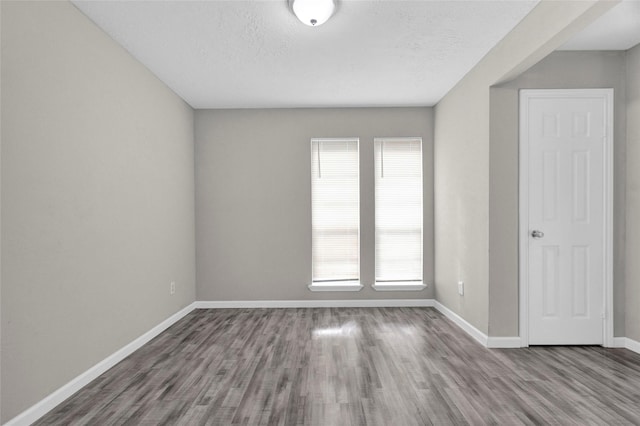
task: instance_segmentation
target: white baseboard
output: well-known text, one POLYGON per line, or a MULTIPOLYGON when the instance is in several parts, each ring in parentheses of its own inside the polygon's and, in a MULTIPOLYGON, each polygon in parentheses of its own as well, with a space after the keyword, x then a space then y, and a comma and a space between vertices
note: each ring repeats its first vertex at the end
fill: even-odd
POLYGON ((625 348, 626 346, 626 338, 624 337, 614 337, 613 339, 613 343, 612 348, 625 348))
POLYGON ((625 344, 626 349, 630 350, 639 354, 640 354, 640 342, 633 340, 629 338, 626 338, 626 346, 625 344))
POLYGON ((488 342, 488 336, 479 330, 457 314, 439 302, 435 301, 434 307, 439 311, 446 317, 452 321, 473 338, 482 345, 486 347, 488 342))
POLYGON ((634 352, 640 354, 640 342, 634 340, 629 338, 623 337, 615 337, 613 343, 613 348, 625 348, 634 352))
POLYGON ((72 395, 121 361, 154 338, 195 309, 195 303, 192 303, 165 320, 133 341, 98 363, 70 381, 34 405, 24 411, 5 424, 5 426, 25 426, 30 425, 36 421, 72 395))
POLYGON ((486 347, 491 348, 521 348, 522 346, 521 338, 517 336, 513 337, 493 337, 489 336, 486 347))
POLYGON ((519 336, 511 337, 491 337, 482 332, 475 327, 460 316, 439 302, 435 300, 435 308, 478 342, 482 345, 488 348, 518 348, 522 347, 521 340, 519 336))
POLYGON ((237 308, 311 308, 334 307, 433 307, 436 302, 432 299, 355 299, 353 300, 262 300, 240 301, 201 301, 195 302, 196 309, 214 309, 237 308))

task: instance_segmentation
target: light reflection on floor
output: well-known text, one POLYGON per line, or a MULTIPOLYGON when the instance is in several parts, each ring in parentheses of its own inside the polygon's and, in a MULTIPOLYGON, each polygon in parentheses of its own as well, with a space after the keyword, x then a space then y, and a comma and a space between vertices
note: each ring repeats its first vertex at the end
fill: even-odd
POLYGON ((312 334, 313 338, 332 337, 351 337, 356 335, 360 333, 360 328, 354 321, 350 321, 338 327, 325 327, 317 328, 312 330, 312 334))

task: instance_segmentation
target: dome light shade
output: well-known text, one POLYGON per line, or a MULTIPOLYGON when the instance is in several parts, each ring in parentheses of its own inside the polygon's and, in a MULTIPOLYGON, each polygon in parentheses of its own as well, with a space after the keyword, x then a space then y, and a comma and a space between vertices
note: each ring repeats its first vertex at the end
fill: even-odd
POLYGON ((311 26, 318 26, 324 23, 333 15, 336 6, 334 0, 290 0, 291 7, 294 13, 299 20, 306 25, 311 26))

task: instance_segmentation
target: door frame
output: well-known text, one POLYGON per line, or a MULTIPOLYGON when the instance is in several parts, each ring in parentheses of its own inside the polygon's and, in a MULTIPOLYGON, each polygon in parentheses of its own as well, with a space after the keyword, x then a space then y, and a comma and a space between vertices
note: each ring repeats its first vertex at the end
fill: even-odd
POLYGON ((564 98, 568 97, 601 98, 605 100, 604 195, 604 254, 603 319, 603 347, 613 347, 613 182, 614 178, 613 147, 613 99, 614 93, 613 89, 523 89, 519 91, 519 250, 519 331, 521 343, 521 347, 529 347, 529 267, 528 263, 529 255, 529 190, 529 155, 528 124, 529 100, 535 98, 564 98))

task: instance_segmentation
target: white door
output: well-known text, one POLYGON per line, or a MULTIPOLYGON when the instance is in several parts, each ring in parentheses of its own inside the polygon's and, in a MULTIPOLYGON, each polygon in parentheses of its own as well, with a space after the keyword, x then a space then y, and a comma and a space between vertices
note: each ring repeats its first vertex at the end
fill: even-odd
POLYGON ((525 166, 521 176, 521 197, 525 197, 526 212, 521 212, 521 247, 526 255, 528 298, 528 344, 574 344, 587 345, 604 343, 605 295, 608 274, 607 237, 609 168, 608 163, 610 141, 608 137, 612 90, 522 90, 521 95, 521 167, 525 166))

